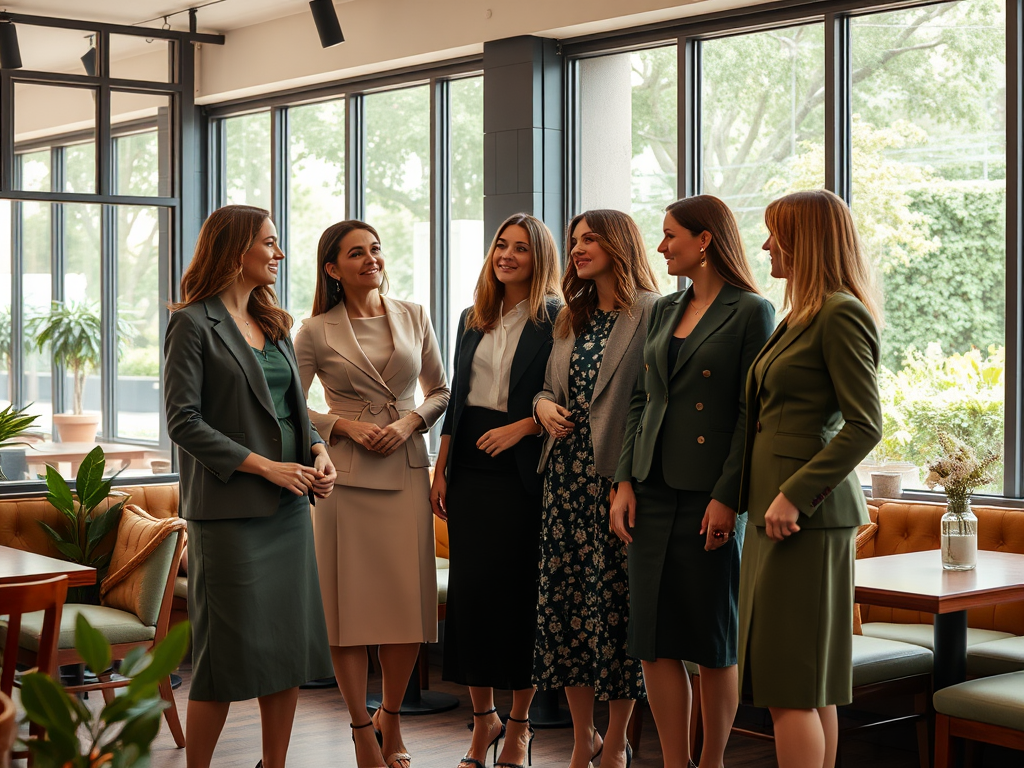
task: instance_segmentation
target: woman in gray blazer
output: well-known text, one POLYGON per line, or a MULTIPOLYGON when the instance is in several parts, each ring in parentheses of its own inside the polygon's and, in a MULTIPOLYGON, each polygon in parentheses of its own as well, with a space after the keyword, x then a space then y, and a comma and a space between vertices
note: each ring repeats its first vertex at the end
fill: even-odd
POLYGON ((609 702, 609 724, 606 733, 605 768, 628 766, 632 758, 625 731, 635 701, 643 691, 640 665, 626 655, 628 604, 625 545, 609 531, 609 496, 622 445, 626 413, 640 367, 649 312, 657 298, 656 283, 639 230, 630 216, 615 210, 593 210, 575 217, 569 227, 563 290, 567 304, 558 317, 543 390, 535 400, 535 416, 547 433, 539 469, 545 473, 541 538, 539 608, 534 659, 534 682, 540 690, 564 687, 573 719, 575 743, 570 768, 585 768, 605 745, 594 729, 593 713, 595 696, 609 702))
POLYGON ((181 516, 189 521, 189 608, 193 639, 193 670, 187 714, 186 751, 189 768, 209 766, 231 702, 258 698, 263 728, 261 767, 284 767, 299 684, 332 674, 309 515, 311 495, 326 497, 332 491, 336 473, 325 446, 309 421, 289 332, 292 318, 278 306, 273 288, 283 255, 268 211, 248 206, 228 206, 213 212, 201 229, 193 259, 182 278, 181 302, 173 308, 165 339, 165 404, 169 435, 178 447, 181 516))

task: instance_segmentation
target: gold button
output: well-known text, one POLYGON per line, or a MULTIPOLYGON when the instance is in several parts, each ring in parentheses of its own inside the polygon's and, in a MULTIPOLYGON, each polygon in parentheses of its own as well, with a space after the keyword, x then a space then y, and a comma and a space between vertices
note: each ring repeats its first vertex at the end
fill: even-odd
POLYGON ((697 441, 700 444, 704 444, 705 440, 706 439, 702 436, 698 436, 697 441))
POLYGON ((703 375, 705 378, 709 378, 711 375, 711 371, 709 370, 705 370, 703 371, 703 375))
POLYGON ((648 391, 646 398, 649 403, 650 400, 650 394, 648 391))
POLYGON ((649 365, 647 364, 645 364, 645 371, 649 371, 649 365))
POLYGON ((696 406, 696 410, 701 411, 702 411, 704 407, 702 403, 697 403, 696 406))

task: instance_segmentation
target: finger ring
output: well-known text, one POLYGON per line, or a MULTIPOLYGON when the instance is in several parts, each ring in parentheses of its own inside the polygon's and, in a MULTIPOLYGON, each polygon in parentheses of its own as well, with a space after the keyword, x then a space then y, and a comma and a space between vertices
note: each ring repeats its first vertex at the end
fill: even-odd
POLYGON ((725 531, 721 530, 714 530, 712 533, 712 537, 716 539, 724 539, 728 537, 729 533, 725 531))

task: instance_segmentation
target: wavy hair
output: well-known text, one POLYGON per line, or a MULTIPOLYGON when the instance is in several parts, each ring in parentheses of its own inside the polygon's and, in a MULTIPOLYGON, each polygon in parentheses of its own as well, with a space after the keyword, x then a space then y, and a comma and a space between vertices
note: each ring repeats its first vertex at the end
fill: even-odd
POLYGON ((493 260, 498 241, 510 226, 518 225, 526 230, 530 246, 533 270, 529 298, 530 318, 534 324, 539 324, 547 318, 546 304, 548 299, 560 297, 558 278, 559 267, 557 245, 549 229, 542 221, 527 213, 517 213, 506 219, 499 227, 492 241, 480 273, 474 293, 474 303, 467 314, 466 328, 486 332, 493 330, 499 322, 505 287, 498 279, 494 271, 493 260))
MULTIPOLYGON (((326 272, 326 265, 335 262, 338 257, 343 239, 351 232, 361 230, 369 232, 380 244, 380 238, 376 229, 367 223, 359 220, 344 220, 328 227, 322 234, 317 247, 317 276, 312 311, 312 317, 325 313, 344 300, 344 291, 340 281, 330 277, 326 272)), ((387 292, 389 284, 386 268, 383 272, 383 280, 379 290, 382 296, 387 292)))
MULTIPOLYGON (((254 244, 264 223, 271 217, 268 210, 246 205, 228 205, 214 211, 202 225, 192 259, 181 278, 181 301, 169 307, 174 311, 223 293, 240 277, 242 268, 241 258, 254 244)), ((270 285, 255 287, 249 297, 247 308, 265 335, 275 341, 287 338, 293 323, 292 317, 279 306, 276 293, 270 285)))
POLYGON ((712 236, 705 249, 705 255, 710 265, 725 282, 739 289, 756 294, 760 294, 744 250, 736 219, 726 204, 718 198, 710 195, 700 195, 682 199, 667 206, 665 210, 677 223, 696 237, 706 230, 712 236))

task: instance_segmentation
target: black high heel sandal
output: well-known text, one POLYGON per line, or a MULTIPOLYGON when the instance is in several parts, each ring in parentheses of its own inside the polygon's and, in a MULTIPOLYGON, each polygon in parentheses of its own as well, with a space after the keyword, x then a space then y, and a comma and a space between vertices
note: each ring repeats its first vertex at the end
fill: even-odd
MULTIPOLYGON (((368 727, 373 727, 372 719, 364 724, 357 726, 350 723, 350 728, 352 731, 351 737, 354 745, 356 741, 354 731, 368 727)), ((260 761, 256 768, 262 768, 262 761, 260 761)), ((382 765, 381 768, 385 768, 382 765)))
POLYGON ((535 732, 530 723, 529 718, 523 720, 515 718, 510 715, 506 720, 521 724, 527 724, 528 728, 527 763, 525 764, 517 764, 505 762, 494 762, 494 768, 526 768, 526 764, 532 766, 532 743, 534 739, 535 732))
MULTIPOLYGON (((396 768, 396 764, 405 761, 411 767, 412 755, 406 752, 396 752, 383 758, 387 768, 396 768)), ((382 728, 378 728, 371 717, 370 725, 372 725, 379 745, 383 748, 383 735, 382 728)), ((398 716, 401 712, 388 710, 381 704, 378 711, 382 711, 387 714, 398 716)))
MULTIPOLYGON (((505 724, 501 723, 500 731, 489 744, 485 747, 484 756, 486 756, 486 751, 493 748, 493 753, 492 762, 496 760, 499 740, 505 735, 505 724)), ((467 764, 475 766, 477 768, 487 768, 483 762, 467 755, 460 760, 460 764, 467 764)), ((493 706, 491 709, 481 713, 472 713, 474 718, 479 717, 485 717, 498 711, 493 706)), ((470 731, 474 730, 475 723, 470 723, 468 727, 470 731)))

